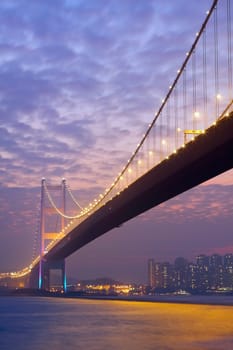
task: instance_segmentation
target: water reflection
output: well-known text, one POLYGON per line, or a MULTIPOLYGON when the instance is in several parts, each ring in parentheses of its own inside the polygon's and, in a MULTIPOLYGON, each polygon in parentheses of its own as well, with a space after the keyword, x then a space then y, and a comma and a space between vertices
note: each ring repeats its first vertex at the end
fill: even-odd
POLYGON ((65 299, 39 298, 25 298, 1 297, 0 302, 0 350, 7 350, 38 350, 46 348, 59 350, 68 349, 87 349, 94 350, 107 348, 113 350, 151 349, 165 350, 170 349, 207 350, 220 349, 229 350, 233 348, 233 310, 231 306, 215 306, 183 304, 150 303, 138 302, 65 299))

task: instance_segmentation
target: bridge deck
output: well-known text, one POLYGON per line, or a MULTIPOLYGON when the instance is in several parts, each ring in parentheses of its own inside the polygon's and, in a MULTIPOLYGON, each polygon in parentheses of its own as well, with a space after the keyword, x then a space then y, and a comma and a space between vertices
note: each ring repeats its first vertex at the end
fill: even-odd
POLYGON ((49 260, 64 258, 101 235, 153 207, 199 184, 232 168, 233 164, 233 112, 230 117, 225 117, 216 124, 208 129, 205 134, 200 135, 193 141, 159 164, 132 184, 119 195, 114 198, 76 227, 65 237, 47 254, 46 258, 49 260))

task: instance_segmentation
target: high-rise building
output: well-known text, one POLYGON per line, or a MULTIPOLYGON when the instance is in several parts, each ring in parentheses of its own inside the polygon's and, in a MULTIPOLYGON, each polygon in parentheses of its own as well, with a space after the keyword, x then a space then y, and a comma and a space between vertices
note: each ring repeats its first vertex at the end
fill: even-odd
POLYGON ((198 290, 203 291, 209 289, 209 257, 205 255, 202 254, 197 256, 196 260, 198 268, 198 277, 197 284, 198 290))
POLYGON ((225 272, 224 275, 224 279, 223 283, 225 287, 232 289, 233 289, 233 254, 225 254, 223 258, 223 264, 225 272))
POLYGON ((208 256, 202 254, 197 256, 196 263, 190 263, 185 259, 181 257, 175 259, 174 264, 171 264, 167 262, 154 262, 154 258, 148 261, 148 273, 149 285, 155 291, 166 291, 184 290, 196 292, 216 291, 226 289, 228 291, 233 291, 233 254, 226 254, 224 257, 218 254, 215 254, 208 256))
POLYGON ((179 257, 175 259, 174 266, 174 285, 176 289, 180 289, 185 290, 187 286, 187 277, 188 267, 188 263, 186 259, 182 257, 179 257))
POLYGON ((218 254, 214 254, 210 256, 209 259, 209 266, 212 267, 217 267, 222 265, 222 256, 218 254))
POLYGON ((154 270, 155 284, 155 288, 160 289, 162 288, 162 280, 161 267, 161 263, 155 263, 154 266, 154 270))
POLYGON ((193 291, 197 291, 198 289, 198 283, 199 279, 198 272, 198 266, 196 264, 190 263, 188 264, 187 281, 187 289, 193 291))
POLYGON ((203 254, 199 255, 196 258, 196 262, 199 267, 208 267, 209 265, 209 257, 203 254))
POLYGON ((223 260, 223 264, 225 267, 229 266, 233 266, 233 254, 229 253, 231 254, 228 254, 224 255, 223 260))
POLYGON ((173 287, 173 268, 171 264, 167 262, 161 264, 161 287, 166 290, 174 288, 173 287))
POLYGON ((154 265, 154 259, 149 259, 148 262, 148 285, 152 288, 156 287, 155 286, 155 280, 154 265))
POLYGON ((223 261, 222 256, 221 256, 218 254, 214 254, 209 257, 209 288, 214 290, 223 287, 224 281, 223 283, 223 279, 224 271, 222 263, 223 261))

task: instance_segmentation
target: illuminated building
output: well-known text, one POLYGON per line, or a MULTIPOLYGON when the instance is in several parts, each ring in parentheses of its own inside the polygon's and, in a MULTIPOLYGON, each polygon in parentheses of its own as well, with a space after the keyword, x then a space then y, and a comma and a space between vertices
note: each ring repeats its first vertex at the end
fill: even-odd
POLYGON ((174 285, 176 289, 181 289, 185 290, 187 286, 187 280, 188 266, 188 262, 183 257, 179 257, 175 259, 174 266, 174 285))
POLYGON ((155 280, 154 265, 154 259, 149 259, 148 262, 148 284, 151 288, 155 287, 155 280))
POLYGON ((173 272, 172 265, 170 263, 166 262, 161 264, 161 287, 166 290, 171 288, 173 287, 172 272, 173 272))
POLYGON ((162 284, 161 269, 161 263, 155 263, 154 266, 154 272, 155 284, 155 288, 162 288, 162 284))
POLYGON ((223 263, 225 267, 229 266, 233 266, 233 254, 228 254, 224 255, 223 259, 223 263))
POLYGON ((198 255, 196 259, 197 264, 198 268, 198 277, 197 284, 198 290, 203 291, 209 289, 209 257, 205 255, 198 255))
POLYGON ((211 289, 217 289, 222 288, 224 284, 223 279, 224 271, 222 263, 222 256, 221 256, 217 254, 214 254, 210 256, 209 261, 209 285, 211 289))
POLYGON ((223 278, 223 282, 224 286, 233 290, 233 254, 225 254, 223 258, 223 263, 225 271, 223 278))
POLYGON ((216 254, 209 256, 201 254, 196 257, 196 263, 191 263, 181 257, 175 259, 174 264, 171 264, 167 262, 156 262, 156 264, 152 258, 148 262, 148 273, 150 277, 151 288, 150 291, 159 293, 161 292, 186 291, 195 293, 212 292, 224 291, 229 292, 233 292, 233 254, 227 254, 223 256, 216 254))
POLYGON ((198 266, 196 264, 190 263, 188 264, 187 281, 187 289, 189 290, 196 291, 198 288, 198 266))

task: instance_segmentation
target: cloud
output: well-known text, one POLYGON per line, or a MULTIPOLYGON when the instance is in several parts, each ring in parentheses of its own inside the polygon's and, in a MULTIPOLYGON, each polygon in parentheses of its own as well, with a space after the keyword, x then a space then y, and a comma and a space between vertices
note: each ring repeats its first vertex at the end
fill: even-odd
MULTIPOLYGON (((189 42, 187 34, 182 28, 196 25, 196 20, 187 22, 184 10, 188 16, 192 10, 200 14, 202 6, 189 8, 181 1, 175 5, 169 0, 166 5, 149 1, 143 4, 139 1, 98 1, 88 2, 56 1, 56 12, 52 3, 40 2, 30 3, 26 0, 0 4, 0 11, 2 35, 0 42, 0 94, 1 100, 0 115, 1 125, 8 132, 8 141, 1 141, 1 154, 12 154, 7 168, 10 174, 14 166, 18 168, 16 186, 23 185, 24 173, 26 168, 34 177, 47 170, 47 176, 53 178, 61 174, 61 166, 64 166, 64 173, 68 173, 68 167, 72 162, 77 165, 77 158, 82 169, 81 157, 97 167, 101 167, 101 156, 97 165, 96 154, 98 149, 104 155, 105 163, 116 161, 112 166, 113 170, 119 167, 131 154, 153 116, 155 108, 164 94, 176 68, 183 54, 181 49, 176 45, 176 38, 189 42), (122 158, 117 157, 111 158, 111 152, 122 152, 122 158), (110 151, 104 152, 104 148, 110 151)), ((31 177, 28 182, 35 186, 35 178, 31 177)), ((12 177, 10 186, 15 185, 12 177)))

